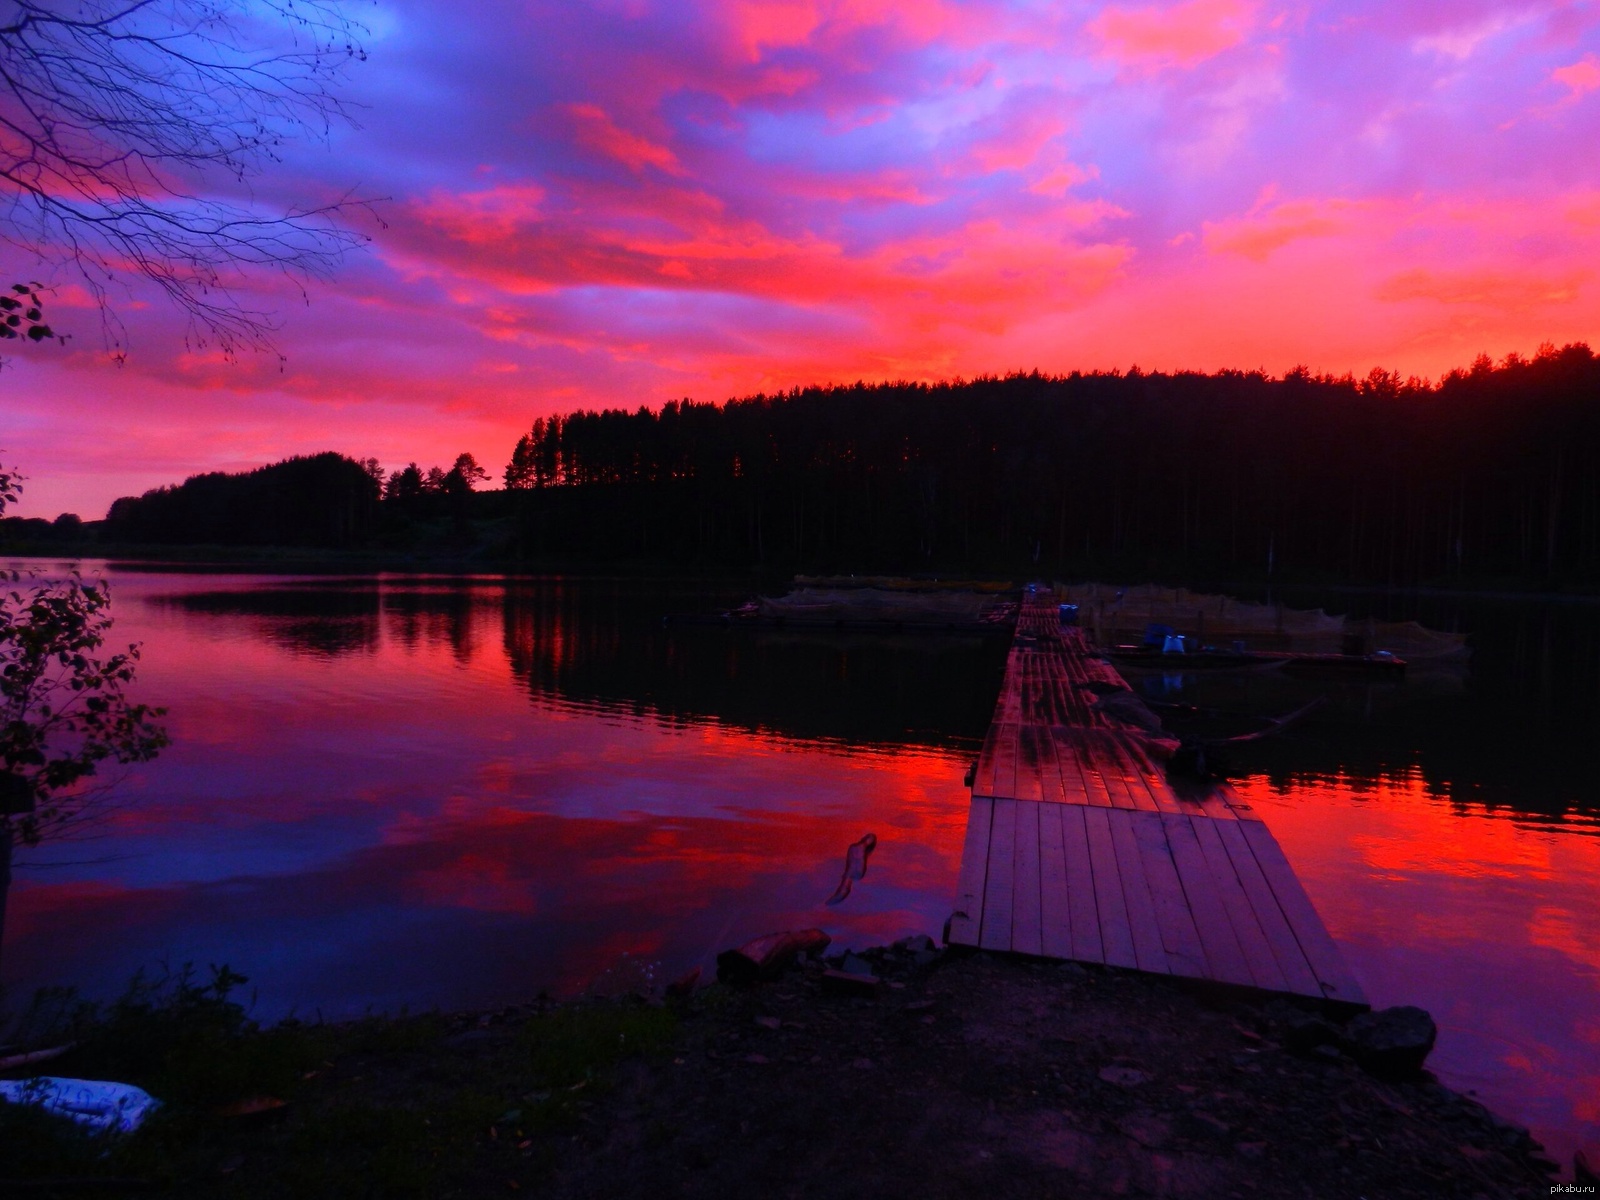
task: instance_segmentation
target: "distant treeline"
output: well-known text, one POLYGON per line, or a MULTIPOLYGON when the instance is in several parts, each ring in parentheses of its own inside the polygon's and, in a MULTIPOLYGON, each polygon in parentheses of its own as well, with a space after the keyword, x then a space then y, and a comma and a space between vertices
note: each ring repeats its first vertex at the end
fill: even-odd
POLYGON ((902 383, 814 388, 713 404, 676 401, 659 410, 580 412, 536 420, 505 468, 506 491, 474 492, 486 474, 465 454, 449 470, 411 466, 386 474, 377 462, 321 453, 239 475, 210 474, 120 501, 88 532, 103 541, 451 550, 539 567, 629 565, 851 572, 922 571, 1228 580, 1272 578, 1394 584, 1503 581, 1539 585, 1600 585, 1600 360, 1583 344, 1453 371, 1436 384, 1376 370, 1362 380, 1296 371, 1279 380, 1259 372, 1032 374, 938 384, 902 383))
POLYGON ((650 560, 837 570, 1166 573, 1194 578, 1288 576, 1399 584, 1457 579, 1592 583, 1600 579, 1600 361, 1582 344, 1494 363, 1485 357, 1434 384, 1377 369, 1361 380, 1295 371, 1278 380, 1259 372, 1030 374, 933 385, 912 383, 815 388, 711 404, 673 402, 661 410, 585 412, 538 420, 515 448, 505 480, 518 497, 518 545, 527 556, 551 560, 650 560))
POLYGON ((115 501, 94 534, 100 541, 121 544, 315 547, 338 549, 369 549, 414 542, 418 526, 434 523, 463 536, 474 509, 473 488, 488 477, 469 454, 461 454, 449 471, 436 466, 424 472, 414 462, 387 475, 376 459, 356 460, 331 451, 311 456, 299 456, 242 474, 212 473, 115 501))
POLYGON ((312 456, 301 456, 241 474, 216 472, 193 476, 181 484, 154 489, 138 497, 123 497, 112 504, 100 533, 103 540, 129 543, 341 547, 359 546, 376 532, 380 483, 365 465, 330 451, 312 456))

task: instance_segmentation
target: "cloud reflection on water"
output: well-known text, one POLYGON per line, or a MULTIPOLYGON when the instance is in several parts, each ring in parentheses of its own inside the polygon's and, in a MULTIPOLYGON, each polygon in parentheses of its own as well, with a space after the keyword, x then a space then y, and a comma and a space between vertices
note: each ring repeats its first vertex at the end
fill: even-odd
MULTIPOLYGON (((128 778, 126 804, 88 845, 48 847, 30 858, 14 890, 5 962, 13 987, 67 981, 104 995, 158 959, 227 962, 254 978, 260 1014, 488 1004, 583 988, 627 957, 675 974, 746 936, 814 924, 853 945, 939 929, 952 901, 967 809, 961 775, 987 722, 1002 659, 994 648, 961 641, 749 635, 660 624, 660 612, 712 607, 717 597, 634 585, 400 579, 336 581, 121 575, 115 585, 119 636, 145 641, 140 697, 169 705, 174 746, 128 778), (867 877, 839 909, 824 908, 846 846, 870 830, 880 838, 867 877)), ((1484 642, 1467 677, 1326 688, 1330 703, 1306 727, 1259 750, 1240 789, 1276 835, 1375 1003, 1422 1003, 1444 1029, 1434 1062, 1446 1078, 1533 1125, 1558 1151, 1600 1136, 1600 913, 1600 845, 1582 743, 1562 734, 1590 719, 1574 680, 1556 676, 1555 701, 1513 693, 1516 712, 1500 709, 1496 645, 1484 642)), ((1184 685, 1180 698, 1285 712, 1305 701, 1285 680, 1184 685)))

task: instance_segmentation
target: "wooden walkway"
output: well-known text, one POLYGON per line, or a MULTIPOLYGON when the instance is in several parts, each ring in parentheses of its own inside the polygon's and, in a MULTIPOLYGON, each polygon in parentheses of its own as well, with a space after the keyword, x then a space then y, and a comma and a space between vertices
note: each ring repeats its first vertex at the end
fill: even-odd
POLYGON ((1180 795, 1166 780, 1159 734, 1141 727, 1149 718, 1117 673, 1090 653, 1081 630, 1060 627, 1052 595, 1025 596, 995 715, 974 772, 971 804, 950 944, 1088 962, 1310 997, 1365 1008, 1366 999, 1271 833, 1224 784, 1180 795))

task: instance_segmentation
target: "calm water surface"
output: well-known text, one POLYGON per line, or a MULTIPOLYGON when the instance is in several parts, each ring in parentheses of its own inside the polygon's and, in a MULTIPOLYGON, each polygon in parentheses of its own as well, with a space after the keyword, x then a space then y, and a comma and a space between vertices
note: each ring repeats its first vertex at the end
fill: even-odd
MULTIPOLYGON (((112 578, 118 638, 143 642, 139 697, 166 706, 173 747, 122 779, 118 807, 85 837, 28 851, 18 864, 4 951, 9 996, 52 982, 114 994, 141 965, 226 962, 252 977, 258 1016, 494 1005, 534 994, 623 986, 643 971, 673 978, 731 944, 776 929, 820 924, 842 944, 864 945, 942 927, 955 886, 968 798, 960 779, 984 732, 1004 665, 1004 641, 753 633, 661 624, 662 613, 715 609, 743 596, 681 585, 385 575, 333 578, 154 572, 98 567, 112 578), (870 830, 880 838, 867 877, 840 908, 825 908, 848 844, 870 830)), ((1236 713, 1283 713, 1318 695, 1328 701, 1309 722, 1237 759, 1240 789, 1271 827, 1375 1004, 1418 1003, 1436 1014, 1443 1032, 1431 1064, 1446 1080, 1527 1123, 1565 1159, 1576 1144, 1600 1145, 1600 829, 1593 765, 1600 715, 1600 609, 1587 605, 1352 599, 1343 602, 1472 634, 1471 668, 1415 670, 1401 683, 1333 683, 1266 676, 1137 678, 1151 696, 1236 713)))

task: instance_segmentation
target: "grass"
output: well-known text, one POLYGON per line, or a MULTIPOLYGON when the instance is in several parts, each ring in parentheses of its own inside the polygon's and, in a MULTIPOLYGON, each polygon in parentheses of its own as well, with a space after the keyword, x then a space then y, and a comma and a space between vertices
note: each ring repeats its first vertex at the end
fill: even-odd
POLYGON ((143 1180, 157 1195, 232 1198, 276 1197, 403 1198, 477 1194, 485 1177, 503 1189, 507 1179, 535 1175, 549 1160, 545 1141, 574 1126, 590 1102, 610 1086, 615 1067, 630 1056, 660 1054, 678 1034, 675 1013, 634 1000, 539 1007, 476 1020, 435 1014, 372 1018, 340 1024, 289 1022, 261 1029, 233 997, 246 979, 222 966, 203 979, 190 969, 135 979, 123 997, 110 1005, 88 1005, 67 992, 44 992, 17 1025, 28 1046, 76 1042, 75 1050, 48 1065, 49 1074, 134 1083, 162 1101, 162 1109, 132 1136, 92 1135, 66 1120, 23 1106, 0 1105, 0 1193, 16 1182, 100 1178, 143 1180), (262 1097, 282 1104, 254 1115, 235 1115, 229 1108, 262 1097))

